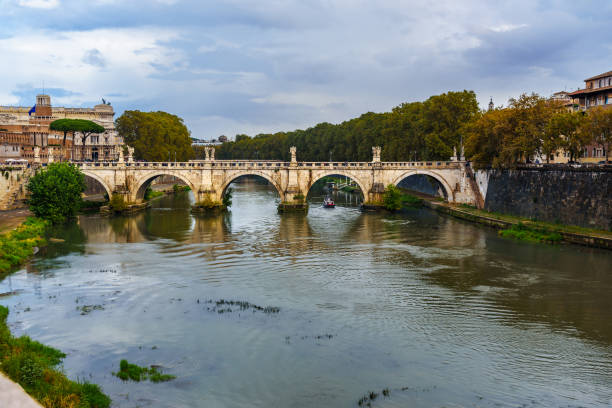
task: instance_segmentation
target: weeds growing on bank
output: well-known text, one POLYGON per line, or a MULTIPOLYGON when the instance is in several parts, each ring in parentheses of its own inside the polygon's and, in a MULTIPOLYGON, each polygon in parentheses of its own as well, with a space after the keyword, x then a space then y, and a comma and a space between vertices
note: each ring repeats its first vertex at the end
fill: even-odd
POLYGON ((507 229, 501 230, 498 232, 503 237, 532 242, 543 243, 557 243, 562 241, 562 237, 559 233, 550 231, 543 229, 531 227, 519 222, 520 223, 514 225, 507 229))
POLYGON ((112 374, 125 381, 131 380, 138 382, 146 380, 149 380, 154 383, 170 381, 176 378, 175 376, 159 372, 158 367, 153 365, 148 368, 129 363, 127 360, 123 359, 120 362, 120 370, 112 374))
POLYGON ((0 236, 0 279, 4 278, 11 271, 33 255, 34 247, 41 245, 45 242, 43 237, 45 230, 49 223, 37 218, 29 217, 24 223, 12 231, 0 236))
POLYGON ((39 401, 44 407, 51 408, 108 408, 111 402, 110 398, 103 394, 99 386, 85 382, 81 383, 70 380, 57 368, 65 354, 58 350, 44 345, 25 336, 17 338, 12 336, 6 323, 9 309, 0 305, 0 369, 10 378, 21 385, 25 391, 39 401))

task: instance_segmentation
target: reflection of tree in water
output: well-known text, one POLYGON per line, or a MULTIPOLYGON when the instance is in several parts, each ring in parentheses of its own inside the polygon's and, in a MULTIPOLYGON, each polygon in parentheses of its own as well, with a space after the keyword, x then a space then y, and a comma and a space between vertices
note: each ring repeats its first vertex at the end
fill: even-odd
POLYGON ((576 247, 553 247, 509 241, 498 237, 494 231, 435 214, 427 214, 427 210, 418 210, 411 214, 392 216, 380 214, 366 214, 357 218, 347 233, 347 237, 367 246, 374 261, 382 263, 389 262, 403 267, 407 272, 425 281, 454 291, 460 294, 482 298, 503 310, 512 312, 504 317, 505 321, 520 324, 527 322, 544 323, 561 330, 578 331, 582 337, 612 345, 612 320, 609 316, 612 306, 612 297, 608 295, 612 290, 611 259, 604 251, 584 249, 578 252, 576 247))
MULTIPOLYGON (((595 250, 583 250, 592 253, 591 257, 575 252, 576 248, 550 247, 503 240, 492 233, 482 234, 474 245, 460 240, 455 255, 446 257, 442 254, 431 262, 447 266, 419 275, 424 280, 460 293, 479 297, 513 313, 504 317, 505 321, 520 325, 529 322, 545 323, 555 328, 574 333, 576 329, 581 337, 603 342, 608 345, 612 345, 612 321, 609 316, 612 305, 612 299, 609 295, 612 289, 612 276, 608 272, 611 266, 609 255, 595 250), (486 251, 477 249, 485 247, 486 251)), ((462 228, 455 225, 453 235, 440 234, 439 240, 461 235, 462 228)))
POLYGON ((47 238, 47 245, 41 248, 40 255, 46 258, 54 258, 72 253, 85 253, 85 243, 88 241, 85 233, 76 220, 72 220, 64 224, 52 226, 48 229, 46 234, 47 238), (63 240, 63 242, 54 242, 48 239, 53 238, 63 240))

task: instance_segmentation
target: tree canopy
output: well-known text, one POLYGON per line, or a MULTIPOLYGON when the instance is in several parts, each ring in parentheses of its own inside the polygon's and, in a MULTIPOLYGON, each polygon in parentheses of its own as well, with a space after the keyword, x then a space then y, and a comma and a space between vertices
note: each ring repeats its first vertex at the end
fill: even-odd
POLYGON ((94 133, 96 134, 105 132, 105 128, 102 126, 90 120, 78 119, 59 119, 52 122, 48 127, 52 130, 64 132, 63 145, 65 145, 66 137, 67 133, 72 133, 73 135, 78 132, 82 134, 82 142, 83 146, 88 136, 94 133))
POLYGON ((116 125, 119 135, 123 137, 125 143, 133 147, 136 160, 159 161, 175 160, 186 161, 194 157, 194 152, 192 148, 190 133, 180 117, 162 111, 154 112, 143 112, 135 110, 124 112, 116 121, 116 125))
POLYGON ((46 219, 55 224, 65 221, 68 218, 74 216, 80 207, 81 201, 81 193, 85 190, 86 186, 84 180, 84 176, 76 166, 68 163, 52 163, 45 168, 37 172, 30 180, 27 186, 30 196, 28 201, 30 209, 36 216, 46 219))
POLYGON ((387 113, 366 113, 357 118, 337 124, 321 123, 311 128, 289 132, 280 132, 272 134, 259 134, 253 137, 241 134, 236 136, 235 141, 223 143, 218 149, 216 157, 220 159, 259 159, 290 160, 289 146, 297 146, 298 161, 325 161, 329 160, 338 161, 370 161, 372 157, 372 146, 382 146, 381 158, 386 161, 413 160, 447 160, 451 155, 454 147, 459 147, 466 125, 479 113, 475 93, 471 91, 460 91, 434 96, 423 102, 403 103, 387 113))
POLYGON ((569 112, 558 103, 535 94, 524 94, 516 99, 510 99, 508 107, 495 109, 482 113, 467 127, 466 154, 469 159, 475 162, 477 166, 509 167, 519 163, 526 163, 541 155, 545 155, 547 161, 561 149, 568 152, 572 161, 580 157, 583 149, 593 141, 605 148, 612 142, 612 110, 599 107, 591 109, 586 112, 569 112))

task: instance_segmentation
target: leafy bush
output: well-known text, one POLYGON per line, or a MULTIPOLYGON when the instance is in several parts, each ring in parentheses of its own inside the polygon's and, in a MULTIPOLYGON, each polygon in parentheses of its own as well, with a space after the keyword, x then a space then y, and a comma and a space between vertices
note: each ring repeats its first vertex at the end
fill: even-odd
POLYGON ((231 188, 228 188, 225 193, 222 200, 222 203, 225 208, 229 207, 232 205, 232 201, 233 191, 231 188))
POLYGON ((173 190, 175 194, 180 192, 187 191, 191 191, 191 188, 187 185, 182 185, 174 184, 173 186, 173 190))
POLYGON ((52 163, 45 169, 40 171, 31 178, 27 186, 30 196, 28 201, 30 209, 36 216, 50 221, 54 224, 60 223, 75 215, 80 208, 82 200, 81 195, 86 187, 84 180, 84 176, 76 166, 68 163, 52 163))
POLYGON ((122 194, 113 194, 110 201, 110 205, 113 210, 119 212, 125 210, 127 207, 127 205, 122 194))
POLYGON ((399 188, 392 184, 389 184, 385 189, 383 196, 383 205, 387 210, 392 211, 396 211, 402 208, 402 198, 403 194, 399 188))
POLYGON ((111 402, 110 398, 103 393, 97 385, 71 381, 56 367, 66 355, 60 351, 44 345, 25 336, 17 338, 12 336, 6 323, 9 311, 6 307, 0 305, 0 369, 14 381, 18 383, 45 407, 50 408, 108 408, 111 402))

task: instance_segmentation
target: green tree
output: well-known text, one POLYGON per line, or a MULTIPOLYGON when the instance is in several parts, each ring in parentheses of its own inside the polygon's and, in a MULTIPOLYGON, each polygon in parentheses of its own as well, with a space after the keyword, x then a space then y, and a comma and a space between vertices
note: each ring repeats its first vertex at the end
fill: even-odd
POLYGON ((399 188, 392 184, 389 184, 385 189, 383 196, 383 205, 387 210, 392 211, 396 211, 402 208, 403 196, 402 192, 399 188))
POLYGON ((74 216, 80 207, 82 199, 81 196, 86 187, 84 180, 84 176, 76 166, 68 163, 52 163, 45 168, 37 172, 30 180, 27 186, 30 196, 28 201, 30 209, 36 216, 46 219, 55 224, 63 222, 68 218, 74 216))
POLYGON ((72 133, 74 137, 75 132, 79 130, 77 122, 73 119, 59 119, 51 122, 49 126, 50 130, 59 131, 63 132, 63 141, 62 145, 65 146, 66 142, 67 133, 72 133))
POLYGON ((162 111, 154 112, 126 111, 116 120, 116 125, 119 135, 123 137, 125 142, 135 148, 135 158, 140 160, 155 161, 164 161, 171 160, 186 161, 194 157, 194 152, 192 148, 190 133, 180 117, 162 111))
POLYGON ((467 127, 466 131, 465 152, 468 158, 475 163, 476 168, 485 167, 491 165, 494 167, 501 167, 508 163, 502 162, 501 152, 508 136, 512 134, 510 123, 510 111, 507 109, 495 109, 483 113, 467 127))
POLYGON ((338 124, 320 123, 308 129, 257 135, 252 138, 246 135, 237 135, 235 141, 223 143, 217 150, 217 157, 221 159, 260 159, 289 160, 289 146, 296 146, 298 150, 298 161, 328 161, 332 155, 332 161, 371 161, 371 146, 382 146, 382 159, 386 161, 419 160, 447 160, 450 156, 454 146, 459 146, 465 132, 465 126, 479 113, 475 94, 471 91, 461 91, 434 96, 423 102, 404 103, 394 108, 392 112, 380 113, 368 112, 356 118, 338 124))
POLYGON ((593 140, 605 150, 606 164, 608 163, 609 151, 610 144, 612 144, 612 109, 599 106, 591 109, 587 113, 587 117, 583 128, 591 138, 593 140))
POLYGON ((542 147, 543 152, 547 155, 547 163, 549 155, 553 153, 560 147, 570 153, 570 160, 573 161, 580 156, 584 146, 590 142, 590 138, 587 132, 582 132, 582 127, 584 120, 584 115, 580 112, 562 112, 552 117, 550 121, 542 147))
POLYGON ((99 134, 105 132, 105 128, 98 124, 89 120, 77 119, 73 119, 73 125, 75 128, 74 133, 80 133, 81 145, 81 160, 84 160, 85 156, 85 144, 88 137, 93 134, 99 134))

